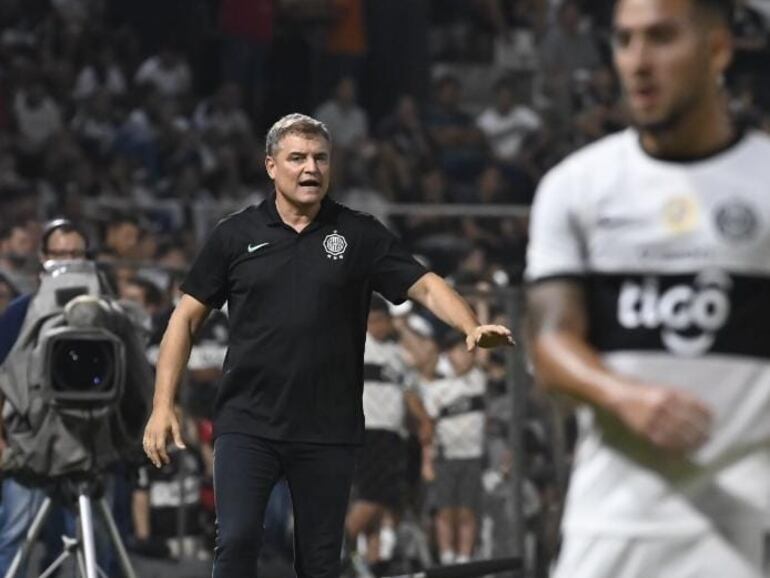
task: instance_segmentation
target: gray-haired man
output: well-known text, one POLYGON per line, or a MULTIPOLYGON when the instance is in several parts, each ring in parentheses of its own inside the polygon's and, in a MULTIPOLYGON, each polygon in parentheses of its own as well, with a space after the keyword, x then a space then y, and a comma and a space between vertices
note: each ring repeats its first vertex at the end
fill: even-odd
POLYGON ((227 303, 231 320, 231 340, 215 410, 215 483, 218 529, 213 578, 254 577, 256 570, 265 507, 273 485, 285 475, 291 491, 295 518, 295 566, 298 577, 339 578, 340 554, 345 516, 356 453, 363 441, 364 423, 362 408, 363 352, 370 297, 375 290, 396 303, 412 297, 467 335, 468 348, 512 344, 510 332, 502 326, 480 326, 469 306, 442 280, 418 264, 393 234, 372 217, 343 207, 325 196, 329 186, 331 139, 322 122, 295 113, 279 120, 267 134, 266 169, 276 188, 270 199, 221 220, 202 249, 182 287, 184 294, 172 317, 162 343, 158 365, 153 413, 145 431, 146 453, 157 467, 168 460, 165 447, 170 434, 181 447, 180 427, 172 405, 194 334, 212 309, 227 303))

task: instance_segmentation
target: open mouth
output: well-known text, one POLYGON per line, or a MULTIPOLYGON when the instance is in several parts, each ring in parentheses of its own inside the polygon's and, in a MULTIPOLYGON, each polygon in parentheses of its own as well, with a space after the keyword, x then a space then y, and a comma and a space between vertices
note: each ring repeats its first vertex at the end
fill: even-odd
POLYGON ((305 179, 300 181, 300 186, 307 187, 319 187, 321 186, 321 182, 319 180, 313 179, 305 179))
POLYGON ((657 89, 653 86, 645 86, 636 88, 631 92, 632 96, 635 100, 640 101, 644 103, 649 103, 653 101, 657 98, 658 94, 657 89))

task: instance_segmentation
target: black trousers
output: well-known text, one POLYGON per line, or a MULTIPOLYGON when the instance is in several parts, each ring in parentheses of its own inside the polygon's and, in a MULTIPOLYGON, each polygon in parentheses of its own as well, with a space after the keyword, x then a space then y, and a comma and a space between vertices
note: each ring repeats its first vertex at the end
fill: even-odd
POLYGON ((349 445, 330 445, 275 441, 247 435, 230 433, 220 435, 214 443, 214 481, 217 510, 217 534, 212 578, 257 578, 257 558, 262 542, 264 514, 272 488, 282 476, 286 477, 293 502, 294 520, 295 569, 298 578, 339 578, 344 524, 358 447, 349 445))

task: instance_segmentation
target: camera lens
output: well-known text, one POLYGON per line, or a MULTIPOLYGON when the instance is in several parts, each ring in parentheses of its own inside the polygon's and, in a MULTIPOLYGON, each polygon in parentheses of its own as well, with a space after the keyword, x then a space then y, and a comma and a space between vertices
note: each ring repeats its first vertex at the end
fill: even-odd
POLYGON ((113 349, 109 343, 94 340, 78 339, 64 339, 54 344, 51 359, 51 367, 52 385, 55 390, 63 392, 98 392, 110 389, 114 367, 113 349))

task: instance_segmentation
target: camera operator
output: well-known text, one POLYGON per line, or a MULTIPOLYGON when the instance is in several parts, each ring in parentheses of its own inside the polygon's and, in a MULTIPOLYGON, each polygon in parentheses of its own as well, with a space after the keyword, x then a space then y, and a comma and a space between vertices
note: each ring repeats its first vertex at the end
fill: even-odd
MULTIPOLYGON (((21 546, 35 515, 40 508, 46 496, 46 492, 41 488, 23 485, 12 477, 4 476, 2 483, 2 499, 0 503, 0 577, 6 574, 17 551, 21 546)), ((42 231, 39 256, 41 264, 50 261, 76 261, 86 259, 88 242, 85 233, 68 219, 56 219, 46 224, 42 231)), ((0 364, 4 363, 19 336, 34 294, 26 294, 17 298, 10 304, 0 319, 0 364)), ((0 423, 0 451, 5 450, 6 442, 4 420, 9 409, 0 395, 0 405, 4 406, 0 423)), ((74 516, 68 512, 65 515, 65 524, 68 529, 74 529, 74 516)), ((23 570, 20 575, 27 574, 23 570)))

